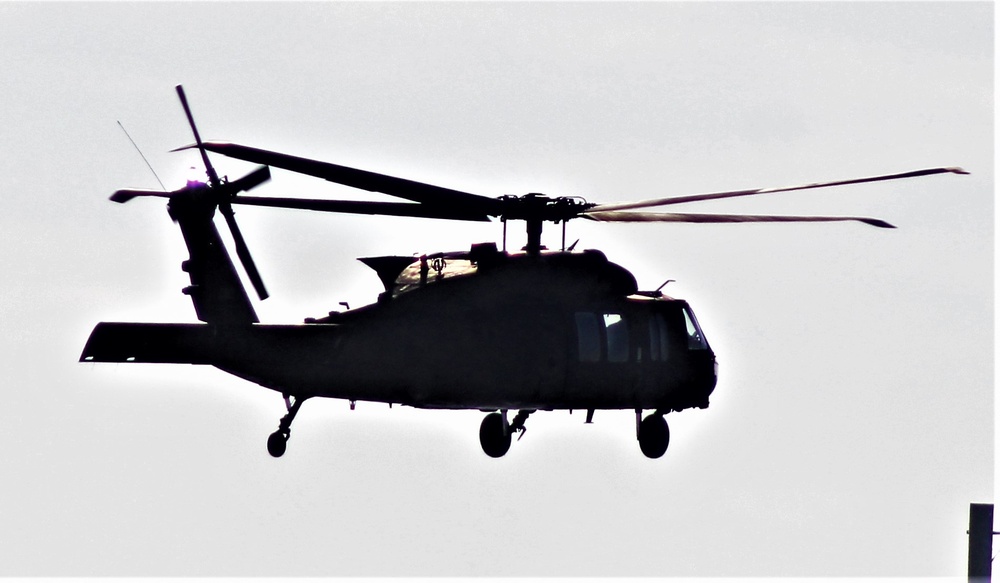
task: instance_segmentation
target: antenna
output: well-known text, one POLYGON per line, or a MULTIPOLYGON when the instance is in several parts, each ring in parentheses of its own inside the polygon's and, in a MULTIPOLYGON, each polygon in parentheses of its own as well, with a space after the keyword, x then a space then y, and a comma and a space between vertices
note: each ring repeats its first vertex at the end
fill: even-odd
POLYGON ((121 122, 116 120, 119 126, 120 127, 141 157, 160 185, 165 192, 167 190, 151 165, 127 131, 124 127, 121 122))
POLYGON ((656 289, 657 292, 661 291, 666 285, 672 282, 673 282, 677 281, 673 279, 668 279, 656 289))

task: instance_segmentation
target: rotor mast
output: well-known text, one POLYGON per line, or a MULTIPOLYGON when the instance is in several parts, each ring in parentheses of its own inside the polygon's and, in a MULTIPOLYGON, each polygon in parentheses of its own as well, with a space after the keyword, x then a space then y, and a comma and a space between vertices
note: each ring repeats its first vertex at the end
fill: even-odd
POLYGON ((528 255, 535 256, 540 255, 541 249, 541 236, 543 229, 543 220, 539 218, 527 219, 527 243, 525 250, 528 255))
POLYGON ((539 193, 530 193, 522 196, 509 195, 500 197, 502 211, 501 218, 504 222, 511 220, 523 220, 526 224, 527 241, 524 251, 531 256, 539 256, 542 250, 541 237, 545 221, 564 222, 579 215, 585 210, 596 205, 579 199, 564 197, 552 197, 539 193))

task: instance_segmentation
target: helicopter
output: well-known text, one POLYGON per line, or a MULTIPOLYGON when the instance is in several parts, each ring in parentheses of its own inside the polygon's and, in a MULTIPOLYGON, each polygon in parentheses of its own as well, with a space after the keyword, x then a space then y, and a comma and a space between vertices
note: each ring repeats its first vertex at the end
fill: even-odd
POLYGON ((118 204, 142 197, 167 198, 167 213, 180 230, 190 257, 180 264, 192 283, 181 291, 191 299, 200 324, 107 322, 96 324, 78 360, 89 363, 167 363, 208 365, 281 394, 286 412, 266 441, 268 454, 276 458, 285 454, 295 416, 307 399, 326 398, 385 403, 428 409, 477 410, 485 413, 478 435, 483 453, 495 459, 509 452, 514 434, 523 437, 528 417, 538 411, 583 410, 590 424, 596 410, 634 410, 638 447, 647 458, 663 457, 671 438, 665 414, 692 408, 707 408, 718 378, 718 361, 689 303, 656 290, 639 290, 635 276, 599 251, 565 247, 565 224, 577 218, 606 222, 664 222, 709 223, 854 221, 880 228, 895 228, 884 220, 869 217, 741 215, 649 212, 641 209, 701 201, 883 181, 946 173, 969 174, 959 167, 941 167, 887 175, 786 187, 729 191, 608 204, 592 203, 578 197, 552 197, 537 193, 489 197, 334 164, 232 143, 202 141, 182 86, 175 88, 196 143, 176 150, 198 149, 208 182, 192 180, 176 191, 121 189, 109 198, 118 204), (235 219, 234 204, 328 212, 482 222, 499 219, 505 228, 503 249, 492 242, 472 244, 468 251, 359 258, 377 274, 384 288, 372 304, 290 324, 261 324, 214 221, 216 213, 223 215, 245 273, 261 302, 269 295, 235 219), (242 195, 269 180, 271 166, 409 202, 387 202, 265 197, 242 195), (208 152, 261 165, 247 175, 232 181, 216 174, 208 152), (506 227, 509 220, 525 222, 528 242, 519 252, 506 251, 506 227), (540 243, 545 222, 563 225, 563 249, 551 252, 540 243))

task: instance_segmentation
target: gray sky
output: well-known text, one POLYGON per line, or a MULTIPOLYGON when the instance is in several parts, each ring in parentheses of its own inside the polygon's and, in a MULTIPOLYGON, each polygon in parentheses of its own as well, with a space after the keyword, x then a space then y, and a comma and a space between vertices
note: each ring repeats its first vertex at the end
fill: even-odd
MULTIPOLYGON (((386 575, 963 576, 969 503, 994 499, 993 298, 993 7, 990 3, 313 4, 64 4, 0 3, 0 101, 2 105, 0 251, 4 406, 0 408, 0 575, 386 575), (501 460, 487 459, 478 445, 479 412, 432 412, 315 400, 303 407, 285 458, 270 459, 263 444, 284 411, 279 395, 205 367, 76 364, 87 335, 97 321, 195 321, 179 265, 187 253, 160 200, 117 206, 106 199, 116 188, 158 186, 115 122, 121 120, 170 189, 180 185, 198 155, 167 151, 192 140, 173 88, 183 82, 203 135, 374 170, 489 196, 541 192, 605 202, 856 177, 956 164, 973 173, 689 206, 692 212, 868 215, 899 225, 893 232, 859 225, 570 225, 568 237, 631 269, 645 289, 672 278, 668 291, 691 302, 720 361, 720 381, 710 408, 671 414, 672 448, 658 461, 638 452, 632 412, 598 412, 593 426, 581 414, 541 413, 531 417, 529 434, 501 460)), ((239 221, 273 297, 257 307, 264 322, 290 322, 373 301, 381 284, 355 257, 467 248, 471 242, 499 240, 501 226, 240 208, 239 221)), ((364 197, 343 187, 277 170, 258 195, 364 197)), ((213 157, 219 172, 239 176, 252 165, 213 157)), ((542 243, 558 245, 558 229, 550 229, 542 243)))

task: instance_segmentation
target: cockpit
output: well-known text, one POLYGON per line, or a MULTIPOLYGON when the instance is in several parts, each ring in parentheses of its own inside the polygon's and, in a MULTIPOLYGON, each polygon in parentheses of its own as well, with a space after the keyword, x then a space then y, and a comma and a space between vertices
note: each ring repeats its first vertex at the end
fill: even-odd
POLYGON ((629 304, 619 309, 576 311, 574 315, 577 340, 577 353, 579 362, 667 362, 679 351, 709 351, 709 346, 695 317, 687 303, 679 300, 629 300, 629 304))

